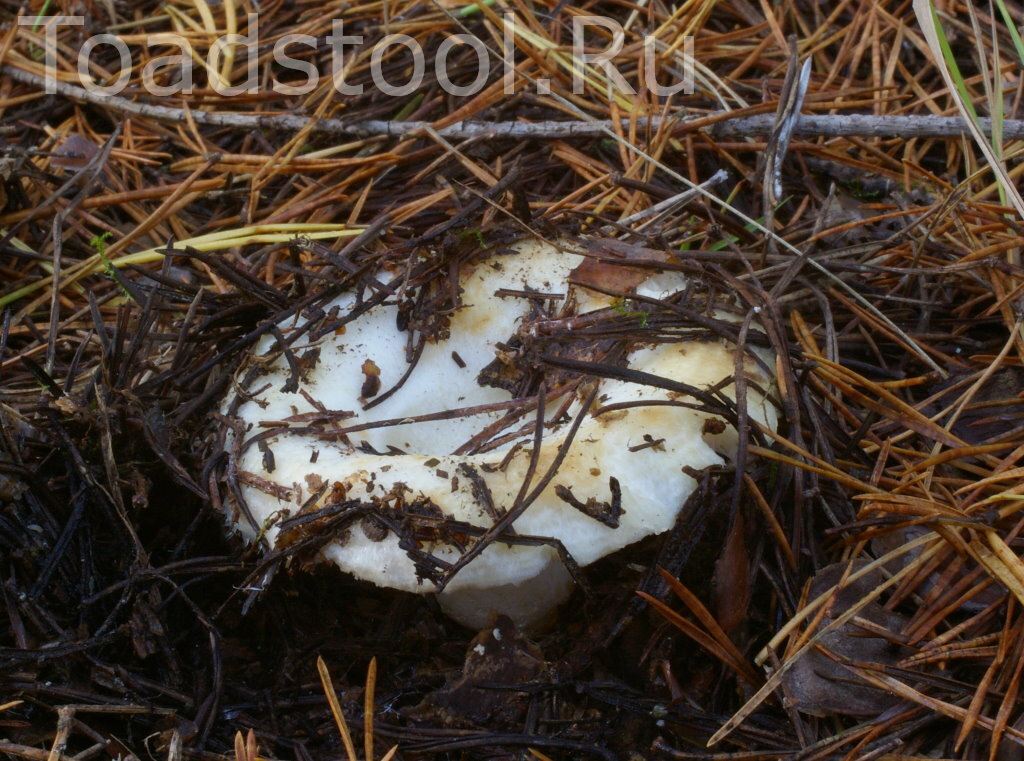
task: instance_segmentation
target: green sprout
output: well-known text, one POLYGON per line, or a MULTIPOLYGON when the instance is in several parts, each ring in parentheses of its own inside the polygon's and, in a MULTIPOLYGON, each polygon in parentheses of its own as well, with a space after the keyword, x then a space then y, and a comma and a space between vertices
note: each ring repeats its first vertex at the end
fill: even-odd
POLYGON ((112 236, 112 232, 106 231, 93 237, 90 241, 90 245, 97 253, 102 258, 106 258, 106 245, 112 236))
POLYGON ((477 228, 466 228, 458 232, 457 236, 461 241, 474 236, 478 244, 483 249, 487 249, 488 247, 481 230, 477 228))
POLYGON ((424 98, 424 93, 417 93, 393 115, 392 120, 398 122, 405 121, 419 106, 424 98))
POLYGON ((474 14, 480 12, 482 6, 493 6, 496 0, 483 0, 483 2, 479 2, 468 5, 459 10, 457 14, 460 19, 474 14))
POLYGON ((119 289, 124 297, 130 299, 131 295, 120 282, 115 274, 115 266, 106 253, 107 249, 107 243, 113 235, 109 230, 93 237, 89 243, 99 258, 104 271, 109 278, 118 284, 119 289))
MULTIPOLYGON (((45 0, 36 18, 31 30, 34 33, 38 31, 42 23, 43 17, 47 16, 53 0, 45 0)), ((44 49, 30 43, 29 50, 31 55, 34 60, 41 60, 45 53, 44 49)))
POLYGON ((648 326, 648 321, 649 315, 646 311, 632 310, 628 309, 626 300, 617 296, 611 303, 611 308, 617 313, 626 317, 633 318, 640 317, 640 327, 645 330, 648 326))

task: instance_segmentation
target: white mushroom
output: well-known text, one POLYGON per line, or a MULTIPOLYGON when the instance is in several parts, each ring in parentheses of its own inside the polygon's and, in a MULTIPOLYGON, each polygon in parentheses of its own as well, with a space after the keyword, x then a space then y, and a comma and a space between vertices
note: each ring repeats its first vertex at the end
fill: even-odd
MULTIPOLYGON (((249 541, 261 534, 271 546, 282 540, 281 521, 345 501, 364 506, 359 518, 325 545, 320 554, 347 572, 378 585, 418 593, 434 592, 435 585, 423 579, 425 561, 455 564, 467 551, 473 557, 450 579, 438 598, 445 611, 467 626, 484 627, 494 610, 523 625, 536 624, 568 597, 574 584, 559 545, 582 567, 644 537, 669 530, 696 482, 683 471, 719 464, 736 451, 736 429, 708 419, 715 415, 679 404, 701 405, 674 386, 674 381, 704 390, 734 376, 735 347, 720 340, 696 340, 677 329, 678 340, 625 343, 621 377, 599 380, 565 371, 571 359, 541 387, 550 391, 539 452, 533 453, 538 418, 535 399, 511 405, 511 393, 499 384, 481 384, 481 371, 507 368, 514 378, 516 345, 527 346, 551 326, 585 326, 591 317, 626 312, 622 301, 570 282, 585 257, 532 238, 514 245, 515 253, 493 256, 461 270, 461 305, 452 311, 446 337, 426 342, 412 372, 396 392, 386 395, 409 370, 409 333, 397 328, 399 309, 393 297, 320 339, 302 336, 291 344, 291 364, 281 355, 276 339, 268 337, 242 372, 248 375, 225 405, 239 420, 227 443, 246 508, 235 505, 233 520, 249 541), (478 538, 527 495, 535 498, 500 537, 473 549, 478 538), (668 380, 659 387, 625 378, 631 370, 668 380), (281 392, 305 354, 297 392, 281 392), (495 435, 496 423, 515 409, 520 417, 495 435), (459 413, 431 420, 430 415, 450 410, 459 413)), ((746 357, 747 407, 752 419, 773 428, 776 412, 758 389, 772 386, 760 363, 746 357)), ((637 276, 635 294, 661 300, 684 289, 686 279, 671 270, 637 276)), ((589 361, 604 343, 580 335, 578 355, 589 361)), ((346 316, 361 303, 350 292, 331 303, 346 316)), ((284 336, 305 323, 298 318, 278 326, 284 336)), ((728 398, 734 390, 729 380, 721 392, 728 398)), ((561 357, 574 354, 561 343, 561 357)))

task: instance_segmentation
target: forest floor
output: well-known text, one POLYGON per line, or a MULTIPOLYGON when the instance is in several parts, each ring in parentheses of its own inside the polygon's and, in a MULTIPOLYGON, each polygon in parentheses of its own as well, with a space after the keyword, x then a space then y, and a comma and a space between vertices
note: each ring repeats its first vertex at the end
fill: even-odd
POLYGON ((217 1, 0 0, 0 722, 0 754, 35 761, 102 759, 448 759, 1018 759, 1024 757, 1024 536, 1024 268, 1024 201, 1017 189, 1024 135, 1023 9, 1016 3, 845 0, 838 2, 482 0, 217 1), (225 531, 224 503, 238 496, 224 452, 224 401, 247 354, 287 317, 389 274, 420 310, 408 333, 431 341, 423 322, 459 305, 438 299, 463 267, 525 234, 586 241, 617 301, 600 323, 623 347, 654 340, 654 330, 696 326, 774 359, 777 431, 735 409, 740 445, 730 461, 702 471, 673 528, 581 569, 584 583, 548 628, 523 634, 502 622, 478 634, 446 618, 432 596, 381 590, 295 551, 266 555, 225 531), (732 323, 632 300, 627 274, 638 269, 675 269, 730 304, 732 323), (507 645, 480 662, 496 630, 507 645))

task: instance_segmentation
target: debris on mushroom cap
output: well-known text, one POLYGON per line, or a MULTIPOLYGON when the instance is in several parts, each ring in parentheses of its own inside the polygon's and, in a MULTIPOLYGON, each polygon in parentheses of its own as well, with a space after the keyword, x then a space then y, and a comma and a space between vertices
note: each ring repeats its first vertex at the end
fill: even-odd
MULTIPOLYGON (((644 537, 669 530, 696 482, 683 471, 719 464, 736 450, 737 433, 722 417, 704 409, 709 387, 721 384, 719 413, 729 414, 736 347, 676 320, 670 327, 630 331, 628 343, 609 330, 586 332, 601 319, 630 316, 622 300, 599 292, 591 260, 558 246, 528 238, 507 251, 461 269, 459 306, 449 311, 447 328, 415 347, 408 331, 399 329, 400 307, 395 297, 364 310, 362 295, 347 293, 324 308, 333 315, 361 314, 318 338, 301 317, 278 326, 281 337, 296 336, 285 358, 275 337, 259 345, 224 408, 237 421, 227 443, 244 504, 235 506, 236 525, 250 541, 259 536, 271 546, 293 542, 307 519, 333 531, 320 554, 356 577, 408 592, 426 593, 466 552, 479 553, 449 578, 438 598, 446 612, 467 626, 484 627, 492 611, 507 615, 521 625, 537 623, 568 597, 573 584, 565 555, 581 567, 644 537), (535 498, 500 536, 473 551, 475 541, 528 495, 535 498), (539 451, 535 451, 538 388, 548 393, 539 451), (571 371, 598 365, 610 378, 571 371), (692 387, 706 393, 702 402, 686 392, 692 387)), ((773 428, 777 415, 764 395, 772 388, 765 361, 745 356, 746 402, 751 419, 773 428)), ((688 282, 679 272, 622 268, 636 298, 665 299, 684 290, 688 282)))

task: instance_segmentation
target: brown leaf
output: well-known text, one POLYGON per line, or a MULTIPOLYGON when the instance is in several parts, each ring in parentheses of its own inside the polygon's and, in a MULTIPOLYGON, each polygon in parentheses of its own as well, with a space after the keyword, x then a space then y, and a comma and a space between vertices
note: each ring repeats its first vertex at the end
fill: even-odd
POLYGON ((713 596, 717 620, 724 631, 728 633, 737 629, 745 619, 750 599, 750 568, 749 557, 745 543, 745 524, 742 515, 738 513, 731 527, 724 547, 715 565, 713 596))
MULTIPOLYGON (((897 640, 907 620, 902 616, 887 610, 874 601, 865 606, 858 616, 821 637, 818 644, 836 657, 831 657, 815 648, 804 653, 782 678, 787 697, 799 712, 818 716, 837 714, 856 716, 877 716, 898 702, 897 696, 859 680, 849 669, 843 667, 836 659, 856 664, 895 665, 901 656, 900 647, 884 637, 871 635, 874 631, 891 632, 893 640, 897 640), (857 619, 867 622, 865 626, 857 625, 857 619)), ((878 571, 838 587, 817 628, 822 630, 865 597, 883 579, 878 571)), ((807 599, 813 600, 835 588, 849 569, 851 573, 863 567, 866 561, 856 561, 852 564, 843 562, 831 565, 821 570, 812 580, 807 599)))
POLYGON ((495 616, 493 625, 482 631, 471 641, 460 677, 448 686, 429 695, 421 705, 411 710, 410 715, 439 719, 453 725, 510 722, 521 721, 527 709, 528 693, 514 687, 532 683, 543 675, 547 667, 540 648, 522 636, 507 616, 495 616))
POLYGON ((666 252, 609 240, 596 240, 589 243, 587 253, 584 259, 572 272, 569 277, 569 282, 575 285, 603 290, 622 292, 631 292, 657 270, 657 264, 669 261, 669 256, 666 252))
POLYGON ((99 151, 99 147, 88 139, 77 133, 70 133, 53 153, 50 158, 51 167, 70 169, 80 169, 86 166, 89 162, 99 151))

